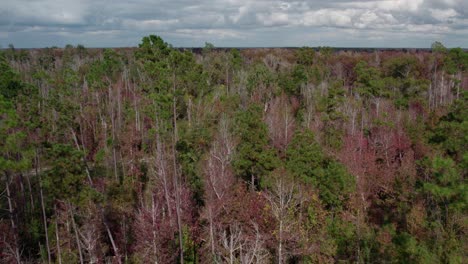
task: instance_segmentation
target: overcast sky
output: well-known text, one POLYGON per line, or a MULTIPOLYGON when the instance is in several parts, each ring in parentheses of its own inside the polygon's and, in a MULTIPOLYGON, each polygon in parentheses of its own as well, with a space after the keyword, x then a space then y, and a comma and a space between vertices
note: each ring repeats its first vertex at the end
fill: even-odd
POLYGON ((360 47, 429 47, 433 41, 440 41, 449 47, 458 46, 468 48, 468 0, 365 0, 361 1, 343 0, 276 1, 272 0, 94 0, 0 0, 0 45, 5 48, 11 43, 20 48, 60 46, 67 44, 82 44, 87 47, 112 47, 137 46, 143 36, 151 34, 159 35, 172 45, 188 47, 203 46, 206 41, 218 46, 236 47, 311 46, 360 47))

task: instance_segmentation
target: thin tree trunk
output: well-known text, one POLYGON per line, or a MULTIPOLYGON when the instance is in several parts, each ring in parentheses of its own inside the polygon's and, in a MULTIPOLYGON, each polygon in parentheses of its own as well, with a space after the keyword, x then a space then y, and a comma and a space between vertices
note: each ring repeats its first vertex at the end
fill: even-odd
POLYGON ((36 150, 36 164, 35 169, 36 177, 38 177, 39 181, 40 194, 41 206, 43 221, 45 232, 46 246, 48 257, 48 263, 51 263, 51 255, 49 242, 48 233, 48 229, 46 215, 44 202, 44 198, 42 185, 42 181, 41 176, 39 172, 40 168, 40 161, 37 149, 36 150))
POLYGON ((173 167, 174 186, 176 198, 176 208, 177 220, 179 236, 180 259, 180 263, 182 264, 184 263, 183 246, 183 238, 182 225, 180 205, 180 189, 178 181, 178 176, 176 158, 176 153, 175 146, 176 142, 174 141, 172 146, 173 156, 173 167))
MULTIPOLYGON (((136 89, 134 84, 133 86, 133 101, 135 113, 135 123, 136 131, 139 132, 140 130, 140 116, 137 105, 136 96, 136 89)), ((129 85, 128 83, 128 79, 127 81, 127 85, 129 85)))
POLYGON ((20 190, 21 196, 20 205, 17 205, 17 211, 19 211, 21 209, 21 212, 26 213, 26 194, 24 186, 24 179, 22 173, 19 173, 18 177, 19 177, 20 190), (21 205, 21 208, 18 208, 20 207, 21 205))
POLYGON ((55 206, 54 206, 56 214, 55 225, 56 238, 57 254, 59 264, 62 264, 61 251, 59 235, 58 223, 57 218, 57 211, 55 206))
POLYGON ((116 157, 116 153, 115 146, 113 146, 113 160, 114 174, 115 180, 118 181, 118 173, 117 166, 116 157))
POLYGON ((177 121, 177 112, 176 105, 177 107, 176 94, 176 82, 175 84, 176 78, 175 73, 173 73, 173 85, 172 89, 173 97, 173 121, 174 135, 174 139, 176 143, 178 140, 177 121))
POLYGON ((111 102, 111 88, 109 85, 109 104, 111 108, 110 111, 111 119, 112 131, 111 129, 112 137, 112 142, 114 170, 114 176, 116 181, 118 181, 118 175, 117 164, 117 160, 115 144, 116 144, 115 139, 115 130, 116 124, 115 115, 113 107, 114 106, 114 102, 111 102))
POLYGON ((126 219, 127 219, 125 215, 123 215, 122 224, 122 230, 124 242, 124 243, 125 261, 123 262, 127 263, 128 261, 128 256, 127 241, 128 241, 127 237, 128 231, 127 233, 127 228, 126 219))
POLYGON ((192 122, 192 99, 190 95, 188 100, 187 112, 188 118, 189 128, 191 128, 192 122))
POLYGON ((227 62, 225 73, 226 83, 226 89, 227 93, 225 94, 229 94, 229 67, 227 62))
POLYGON ((105 220, 103 221, 106 229, 107 234, 108 232, 109 239, 110 241, 114 252, 119 264, 122 263, 121 260, 119 252, 114 240, 111 232, 106 221, 105 220))
POLYGON ((213 221, 212 210, 211 205, 209 208, 209 212, 210 230, 210 236, 211 252, 213 259, 216 260, 215 248, 214 241, 213 221))
POLYGON ((122 122, 121 119, 122 121, 121 98, 121 86, 118 81, 117 84, 117 128, 120 130, 122 122))
POLYGON ((168 179, 167 178, 166 165, 164 161, 164 148, 161 142, 161 140, 159 136, 157 138, 157 161, 160 161, 155 165, 159 168, 159 172, 161 179, 162 177, 164 191, 164 195, 165 197, 168 214, 170 221, 169 220, 171 228, 173 224, 172 217, 171 207, 169 193, 168 179))
POLYGON ((253 174, 251 174, 251 190, 254 191, 255 189, 255 178, 253 174))
POLYGON ((152 223, 153 231, 152 229, 153 237, 153 246, 154 262, 155 264, 159 263, 157 261, 157 249, 156 236, 157 238, 156 229, 156 221, 155 216, 156 212, 155 211, 154 198, 154 194, 152 194, 152 223))
MULTIPOLYGON (((87 175, 87 176, 90 186, 93 186, 93 183, 88 166, 85 158, 83 157, 81 157, 81 159, 83 162, 85 166, 85 171, 87 175)), ((75 144, 76 147, 78 151, 81 151, 81 149, 78 141, 77 138, 76 134, 72 128, 70 128, 70 129, 72 133, 75 144)), ((83 145, 83 149, 84 151, 84 147, 83 145)))
POLYGON ((70 216, 72 221, 72 225, 74 230, 75 237, 78 249, 80 260, 80 264, 82 264, 84 263, 82 251, 81 247, 81 243, 79 238, 78 233, 76 222, 75 223, 73 209, 69 203, 68 205, 69 210, 70 208, 70 216))
POLYGON ((33 197, 31 182, 29 177, 30 177, 29 173, 26 175, 25 175, 28 187, 28 190, 30 195, 31 211, 34 211, 35 207, 34 202, 34 195, 33 197))
POLYGON ((178 180, 177 164, 176 159, 177 157, 176 152, 175 145, 178 139, 177 126, 177 122, 176 99, 176 82, 175 84, 176 79, 175 72, 173 72, 173 130, 174 128, 173 135, 172 153, 173 155, 173 173, 175 189, 176 201, 176 209, 179 237, 180 259, 180 263, 182 264, 184 263, 183 242, 183 238, 182 225, 180 207, 180 190, 178 180))
POLYGON ((13 205, 11 199, 11 195, 9 186, 10 184, 10 179, 9 174, 5 172, 6 180, 6 188, 9 211, 10 218, 12 231, 13 233, 14 252, 16 260, 18 264, 21 263, 17 234, 17 230, 16 225, 14 219, 14 214, 13 205))
POLYGON ((279 223, 279 238, 278 255, 278 263, 281 264, 282 264, 282 250, 283 228, 283 220, 280 220, 279 223))
POLYGON ((234 253, 235 249, 234 248, 234 240, 232 232, 231 231, 230 238, 230 242, 229 246, 230 252, 230 264, 233 264, 234 262, 234 253))
POLYGON ((432 81, 429 85, 429 93, 428 91, 429 97, 428 99, 429 103, 429 109, 432 110, 432 81))

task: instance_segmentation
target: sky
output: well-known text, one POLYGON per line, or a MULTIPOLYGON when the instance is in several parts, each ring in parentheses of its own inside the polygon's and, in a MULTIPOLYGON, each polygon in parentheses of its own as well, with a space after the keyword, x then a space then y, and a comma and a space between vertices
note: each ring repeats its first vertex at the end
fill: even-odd
POLYGON ((126 47, 137 46, 143 36, 153 34, 161 36, 165 41, 176 47, 203 47, 207 41, 217 47, 299 47, 303 46, 362 47, 429 48, 434 41, 439 41, 448 47, 459 47, 468 48, 468 0, 325 0, 292 1, 260 0, 73 0, 0 0, 0 46, 4 48, 11 44, 18 48, 34 48, 83 44, 86 47, 126 47))

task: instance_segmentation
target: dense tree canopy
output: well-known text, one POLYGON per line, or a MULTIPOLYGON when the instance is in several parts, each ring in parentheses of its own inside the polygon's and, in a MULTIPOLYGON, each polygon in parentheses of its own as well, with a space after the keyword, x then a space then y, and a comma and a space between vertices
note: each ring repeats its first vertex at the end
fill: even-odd
POLYGON ((429 50, 377 50, 371 51, 335 50, 329 47, 289 49, 219 49, 208 42, 202 50, 175 48, 155 34, 143 38, 138 48, 88 49, 82 45, 30 50, 0 50, 0 231, 0 263, 464 263, 467 258, 467 217, 468 121, 467 104, 468 52, 459 48, 449 49, 435 42, 429 50))

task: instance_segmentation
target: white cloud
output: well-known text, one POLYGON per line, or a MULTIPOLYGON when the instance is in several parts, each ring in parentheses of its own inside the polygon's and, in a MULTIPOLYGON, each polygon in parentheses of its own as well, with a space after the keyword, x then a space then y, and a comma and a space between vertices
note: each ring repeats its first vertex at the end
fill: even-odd
POLYGON ((277 26, 288 25, 289 23, 289 18, 287 13, 273 12, 274 13, 265 14, 261 13, 256 15, 258 22, 266 26, 277 26))
POLYGON ((12 23, 32 23, 43 24, 52 23, 64 25, 85 24, 85 17, 89 5, 89 1, 29 1, 19 0, 17 1, 8 1, 2 4, 1 9, 5 9, 9 13, 13 20, 12 23))
POLYGON ((380 10, 385 11, 409 11, 414 12, 418 10, 421 6, 425 0, 384 0, 380 1, 358 1, 348 2, 341 5, 355 8, 380 10))
POLYGON ((230 38, 244 38, 244 35, 241 33, 233 30, 217 29, 179 29, 174 32, 169 34, 172 34, 180 36, 188 36, 200 39, 212 39, 213 37, 221 39, 230 38))
POLYGON ((143 20, 127 19, 122 22, 123 27, 132 30, 144 30, 142 31, 151 30, 157 30, 166 29, 170 27, 171 25, 175 25, 179 23, 179 19, 159 20, 157 19, 143 20))
POLYGON ((237 23, 239 22, 241 18, 242 18, 248 13, 249 7, 248 5, 245 5, 238 8, 238 12, 229 16, 232 22, 237 23))
POLYGON ((438 20, 442 22, 445 22, 449 20, 450 19, 454 18, 459 15, 458 14, 454 9, 429 9, 430 12, 432 16, 433 17, 438 20))
POLYGON ((242 46, 247 45, 270 46, 283 43, 292 46, 306 45, 305 40, 320 41, 321 45, 342 46, 360 43, 364 46, 385 44, 402 46, 417 43, 423 47, 429 47, 435 35, 440 40, 459 46, 467 46, 468 40, 468 0, 327 0, 183 0, 115 0, 111 2, 104 0, 14 0, 0 4, 0 45, 4 46, 11 42, 18 46, 58 45, 75 41, 87 45, 113 46, 136 45, 144 35, 157 34, 165 37, 167 41, 175 45, 195 46, 202 38, 230 46, 242 46), (314 34, 320 34, 318 40, 306 37, 314 34), (395 43, 395 36, 406 36, 400 38, 395 43))
POLYGON ((438 34, 442 34, 450 30, 447 26, 441 26, 429 24, 424 24, 420 25, 408 25, 407 27, 408 31, 412 32, 427 33, 438 34))

